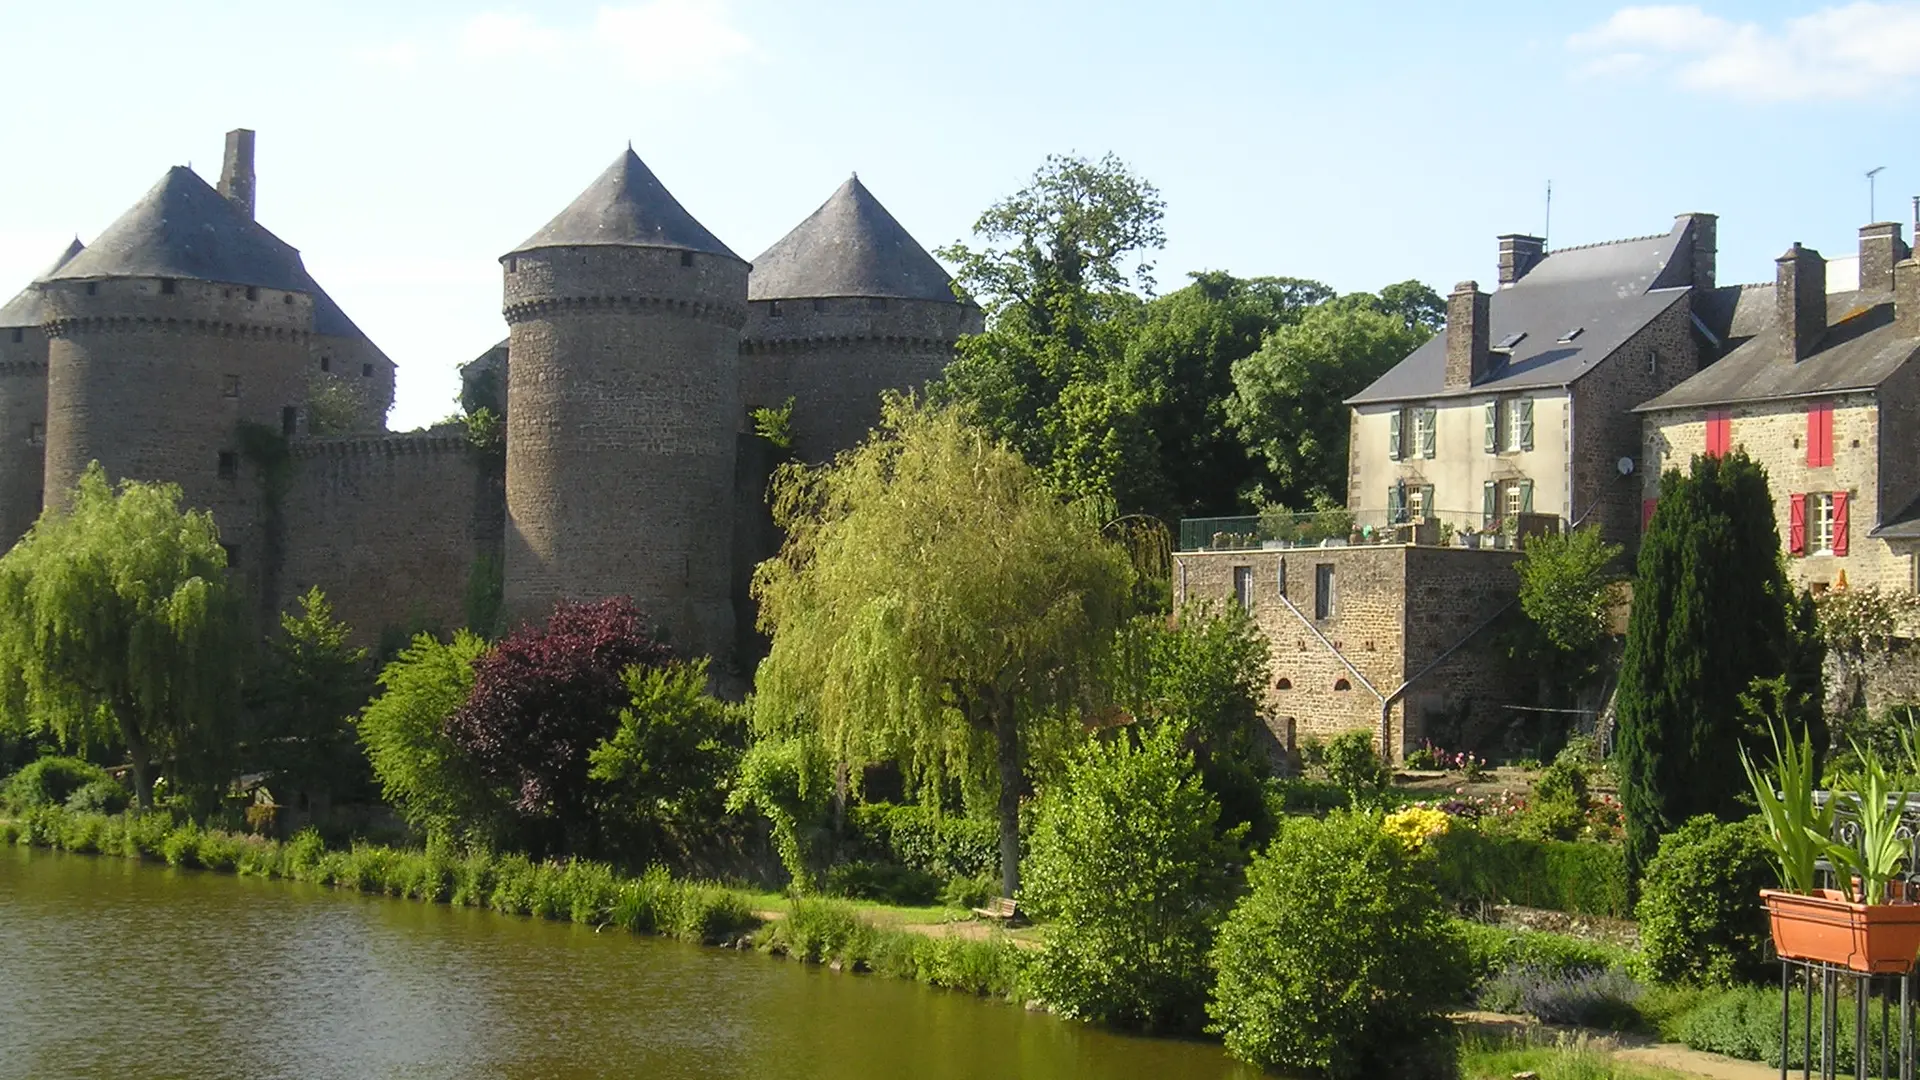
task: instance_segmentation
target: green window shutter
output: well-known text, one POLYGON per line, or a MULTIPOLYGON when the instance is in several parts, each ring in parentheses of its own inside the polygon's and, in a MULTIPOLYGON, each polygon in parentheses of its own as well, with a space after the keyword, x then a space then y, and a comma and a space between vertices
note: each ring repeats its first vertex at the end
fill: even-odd
POLYGON ((1498 419, 1499 415, 1498 400, 1486 402, 1485 410, 1484 452, 1488 454, 1498 453, 1498 419))
POLYGON ((1423 515, 1430 520, 1437 520, 1437 513, 1434 492, 1434 485, 1428 484, 1422 486, 1422 499, 1423 515))
POLYGON ((1400 460, 1402 456, 1402 429, 1404 414, 1404 410, 1395 410, 1389 417, 1389 455, 1391 460, 1400 460))
POLYGON ((1491 528, 1497 520, 1499 515, 1499 497, 1497 484, 1493 481, 1488 481, 1483 484, 1483 528, 1491 528))
POLYGON ((1533 482, 1529 480, 1519 480, 1518 484, 1520 493, 1520 513, 1533 513, 1533 482))
POLYGON ((1517 403, 1517 422, 1520 446, 1522 450, 1533 450, 1533 401, 1529 399, 1523 399, 1517 403))
POLYGON ((1401 521, 1405 513, 1404 496, 1404 487, 1401 483, 1390 484, 1387 502, 1388 524, 1394 524, 1401 521))
POLYGON ((1436 455, 1436 430, 1437 410, 1433 408, 1421 408, 1420 435, 1420 452, 1422 457, 1432 460, 1436 455))

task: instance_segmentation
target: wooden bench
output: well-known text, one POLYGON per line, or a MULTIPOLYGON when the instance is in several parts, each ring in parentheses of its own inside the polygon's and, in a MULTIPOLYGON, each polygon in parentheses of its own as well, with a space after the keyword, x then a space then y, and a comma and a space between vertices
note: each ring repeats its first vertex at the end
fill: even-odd
POLYGON ((1016 899, 1002 897, 994 899, 986 908, 975 908, 971 911, 976 917, 984 919, 1001 920, 1011 924, 1021 918, 1016 899))

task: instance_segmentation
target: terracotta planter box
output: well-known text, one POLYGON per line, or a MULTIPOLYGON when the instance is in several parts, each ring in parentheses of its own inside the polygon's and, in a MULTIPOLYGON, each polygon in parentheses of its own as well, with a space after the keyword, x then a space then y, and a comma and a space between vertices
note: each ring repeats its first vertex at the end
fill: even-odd
POLYGON ((1782 958, 1835 964, 1861 973, 1898 974, 1911 970, 1920 951, 1920 904, 1906 903, 1870 905, 1848 901, 1836 890, 1823 890, 1817 895, 1805 895, 1776 890, 1762 890, 1776 950, 1782 958))

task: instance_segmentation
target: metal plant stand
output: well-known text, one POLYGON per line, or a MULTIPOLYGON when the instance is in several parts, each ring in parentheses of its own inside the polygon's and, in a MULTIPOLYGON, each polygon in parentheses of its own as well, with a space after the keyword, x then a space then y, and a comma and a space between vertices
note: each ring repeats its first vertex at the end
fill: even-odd
POLYGON ((1840 1010, 1849 996, 1854 1014, 1855 1052, 1850 1075, 1860 1080, 1915 1080, 1914 972, 1897 975, 1869 975, 1831 964, 1793 960, 1781 960, 1781 1079, 1787 1080, 1795 1070, 1805 1080, 1839 1080, 1840 1010), (1881 1017, 1877 1032, 1870 1026, 1871 1013, 1877 1008, 1881 1017), (1793 990, 1803 992, 1799 1010, 1794 1008, 1793 990), (1800 1066, 1794 1070, 1795 1049, 1800 1066))

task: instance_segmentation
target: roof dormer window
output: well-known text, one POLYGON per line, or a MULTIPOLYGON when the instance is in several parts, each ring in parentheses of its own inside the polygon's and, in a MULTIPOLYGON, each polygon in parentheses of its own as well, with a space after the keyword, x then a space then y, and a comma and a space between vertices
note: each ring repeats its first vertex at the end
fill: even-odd
POLYGON ((1492 346, 1492 351, 1511 353, 1516 346, 1527 337, 1527 332, 1520 331, 1508 335, 1492 346))
POLYGON ((1570 329, 1557 339, 1559 343, 1571 343, 1581 335, 1584 331, 1584 327, 1577 326, 1570 329))
POLYGON ((680 265, 683 267, 692 267, 694 264, 694 253, 689 250, 683 250, 680 254, 680 265))

